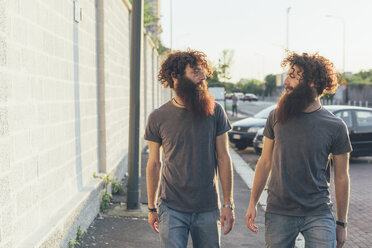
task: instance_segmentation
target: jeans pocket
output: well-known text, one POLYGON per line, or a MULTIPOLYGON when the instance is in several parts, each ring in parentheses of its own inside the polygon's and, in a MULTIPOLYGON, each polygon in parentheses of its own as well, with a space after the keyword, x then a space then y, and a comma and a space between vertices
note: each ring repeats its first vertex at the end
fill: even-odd
POLYGON ((166 210, 167 209, 165 205, 164 204, 160 204, 162 205, 159 205, 158 210, 158 217, 160 218, 166 210))
POLYGON ((265 223, 265 226, 269 225, 270 221, 270 213, 266 212, 265 212, 264 216, 265 214, 265 221, 264 219, 265 223))

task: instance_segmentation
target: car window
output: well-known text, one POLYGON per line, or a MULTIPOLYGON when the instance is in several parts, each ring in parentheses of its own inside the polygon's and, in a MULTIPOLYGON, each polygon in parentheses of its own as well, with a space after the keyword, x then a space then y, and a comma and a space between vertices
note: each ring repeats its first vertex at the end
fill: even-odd
POLYGON ((351 125, 352 127, 352 120, 351 111, 340 111, 336 113, 335 112, 335 116, 336 116, 342 119, 350 129, 351 125))
POLYGON ((355 111, 356 120, 358 128, 359 127, 366 127, 371 126, 372 128, 372 111, 355 111))

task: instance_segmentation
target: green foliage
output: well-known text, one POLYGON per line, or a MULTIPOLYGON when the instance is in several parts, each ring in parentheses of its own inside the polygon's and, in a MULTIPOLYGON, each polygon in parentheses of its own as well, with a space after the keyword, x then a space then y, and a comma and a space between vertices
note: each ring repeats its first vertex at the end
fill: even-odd
POLYGON ((102 179, 104 183, 104 188, 105 190, 102 196, 102 200, 101 202, 100 209, 102 212, 106 210, 108 208, 112 198, 112 193, 114 194, 119 192, 119 190, 122 185, 121 183, 116 180, 116 178, 111 177, 111 174, 97 175, 95 171, 92 177, 102 179), (111 193, 108 193, 108 185, 111 183, 112 188, 111 193))
POLYGON ((232 50, 225 49, 224 51, 223 49, 221 56, 218 61, 218 64, 216 69, 217 75, 217 80, 218 78, 224 81, 230 80, 231 78, 230 72, 232 63, 233 61, 234 51, 232 50))
POLYGON ((221 56, 218 61, 217 67, 213 68, 213 74, 212 78, 207 78, 208 86, 209 87, 224 87, 226 92, 229 93, 233 92, 235 88, 234 84, 230 82, 226 82, 226 81, 231 79, 230 72, 232 62, 234 53, 232 50, 229 50, 225 49, 224 51, 223 49, 221 56))
POLYGON ((82 232, 80 225, 76 234, 76 239, 70 239, 68 243, 68 247, 71 248, 80 247, 80 242, 83 238, 83 230, 82 232))
POLYGON ((158 54, 161 55, 165 54, 169 49, 162 44, 162 42, 151 35, 150 36, 151 40, 152 40, 155 45, 155 46, 157 49, 158 54))
POLYGON ((152 25, 157 18, 152 12, 152 8, 153 8, 152 4, 149 0, 145 0, 144 3, 144 26, 148 26, 152 25))
POLYGON ((224 83, 225 87, 225 91, 229 93, 232 93, 233 92, 235 88, 235 84, 229 82, 225 82, 227 83, 224 83))
POLYGON ((213 74, 212 78, 207 78, 207 81, 209 85, 212 83, 221 83, 219 79, 218 73, 216 69, 217 68, 213 68, 213 74))
MULTIPOLYGON (((157 18, 154 14, 153 16, 152 9, 153 7, 151 2, 149 0, 145 0, 144 3, 144 26, 148 26, 152 25, 157 18)), ((129 0, 129 1, 132 5, 133 1, 133 0, 129 0)))
POLYGON ((233 83, 227 82, 222 82, 220 81, 218 69, 214 68, 213 75, 213 77, 211 78, 207 78, 208 86, 209 87, 224 87, 226 92, 229 93, 233 92, 234 88, 235 90, 235 86, 233 83))
POLYGON ((118 182, 115 180, 114 180, 110 183, 112 183, 112 194, 116 194, 120 192, 119 191, 122 185, 122 183, 118 182))
POLYGON ((346 79, 348 84, 357 86, 362 87, 365 85, 371 85, 372 83, 372 70, 365 71, 363 70, 359 72, 350 76, 345 76, 346 79))
POLYGON ((208 87, 224 87, 226 92, 226 93, 230 93, 234 92, 235 88, 235 85, 232 83, 227 82, 211 81, 208 79, 207 78, 208 83, 208 87))
MULTIPOLYGON (((144 2, 143 10, 144 12, 144 26, 150 26, 154 24, 157 19, 157 16, 154 15, 152 11, 153 7, 153 6, 151 2, 152 1, 146 0, 144 2)), ((151 35, 150 36, 151 40, 152 40, 156 47, 159 55, 161 55, 167 52, 168 50, 161 42, 161 41, 155 38, 151 35)), ((132 5, 132 1, 134 0, 129 0, 129 1, 132 5)))
POLYGON ((267 96, 271 96, 273 92, 276 88, 276 76, 272 74, 270 74, 265 77, 265 88, 264 95, 267 96))
POLYGON ((81 227, 80 225, 78 228, 77 235, 76 239, 79 241, 82 240, 83 234, 81 227))
POLYGON ((70 239, 69 242, 69 248, 75 248, 76 246, 80 246, 80 245, 79 241, 72 239, 70 239))
POLYGON ((220 82, 210 82, 209 84, 208 82, 208 87, 225 87, 224 83, 220 82))
POLYGON ((80 241, 82 240, 83 234, 81 227, 80 225, 78 228, 78 230, 76 235, 76 239, 70 239, 69 242, 69 248, 73 248, 81 246, 80 245, 80 241))
POLYGON ((112 195, 107 193, 108 192, 105 192, 102 197, 102 202, 101 200, 100 208, 101 212, 103 212, 109 207, 111 200, 112 195))
POLYGON ((252 93, 258 95, 262 95, 262 82, 258 80, 252 79, 248 80, 241 80, 240 82, 236 83, 236 88, 240 88, 240 91, 244 93, 252 93))
POLYGON ((363 79, 364 80, 366 80, 370 82, 371 84, 372 82, 372 70, 365 71, 363 70, 361 71, 360 72, 353 75, 353 76, 357 76, 363 79))

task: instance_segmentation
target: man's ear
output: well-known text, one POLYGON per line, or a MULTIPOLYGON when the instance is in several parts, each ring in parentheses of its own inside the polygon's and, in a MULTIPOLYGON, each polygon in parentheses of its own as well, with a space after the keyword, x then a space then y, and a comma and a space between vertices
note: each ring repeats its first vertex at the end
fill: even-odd
POLYGON ((178 79, 177 75, 173 72, 172 71, 171 76, 173 81, 175 84, 178 80, 178 79))
POLYGON ((309 86, 313 88, 315 88, 315 84, 314 83, 310 83, 309 86))

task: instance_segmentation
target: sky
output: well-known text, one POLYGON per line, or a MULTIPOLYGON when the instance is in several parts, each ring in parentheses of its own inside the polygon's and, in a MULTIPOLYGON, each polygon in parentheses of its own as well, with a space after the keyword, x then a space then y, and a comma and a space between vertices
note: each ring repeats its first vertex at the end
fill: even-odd
POLYGON ((345 24, 345 71, 355 73, 361 70, 372 70, 372 0, 227 0, 160 0, 162 33, 161 40, 165 46, 171 47, 171 21, 170 14, 172 8, 172 48, 179 50, 190 48, 200 50, 206 53, 212 64, 216 65, 223 50, 227 49, 235 51, 231 70, 232 82, 236 82, 242 79, 261 79, 268 74, 278 74, 284 72, 280 65, 285 53, 287 30, 287 8, 290 8, 288 19, 288 47, 290 51, 312 53, 316 52, 332 61, 338 71, 343 72, 343 19, 345 24), (335 17, 326 17, 330 15, 335 17))

